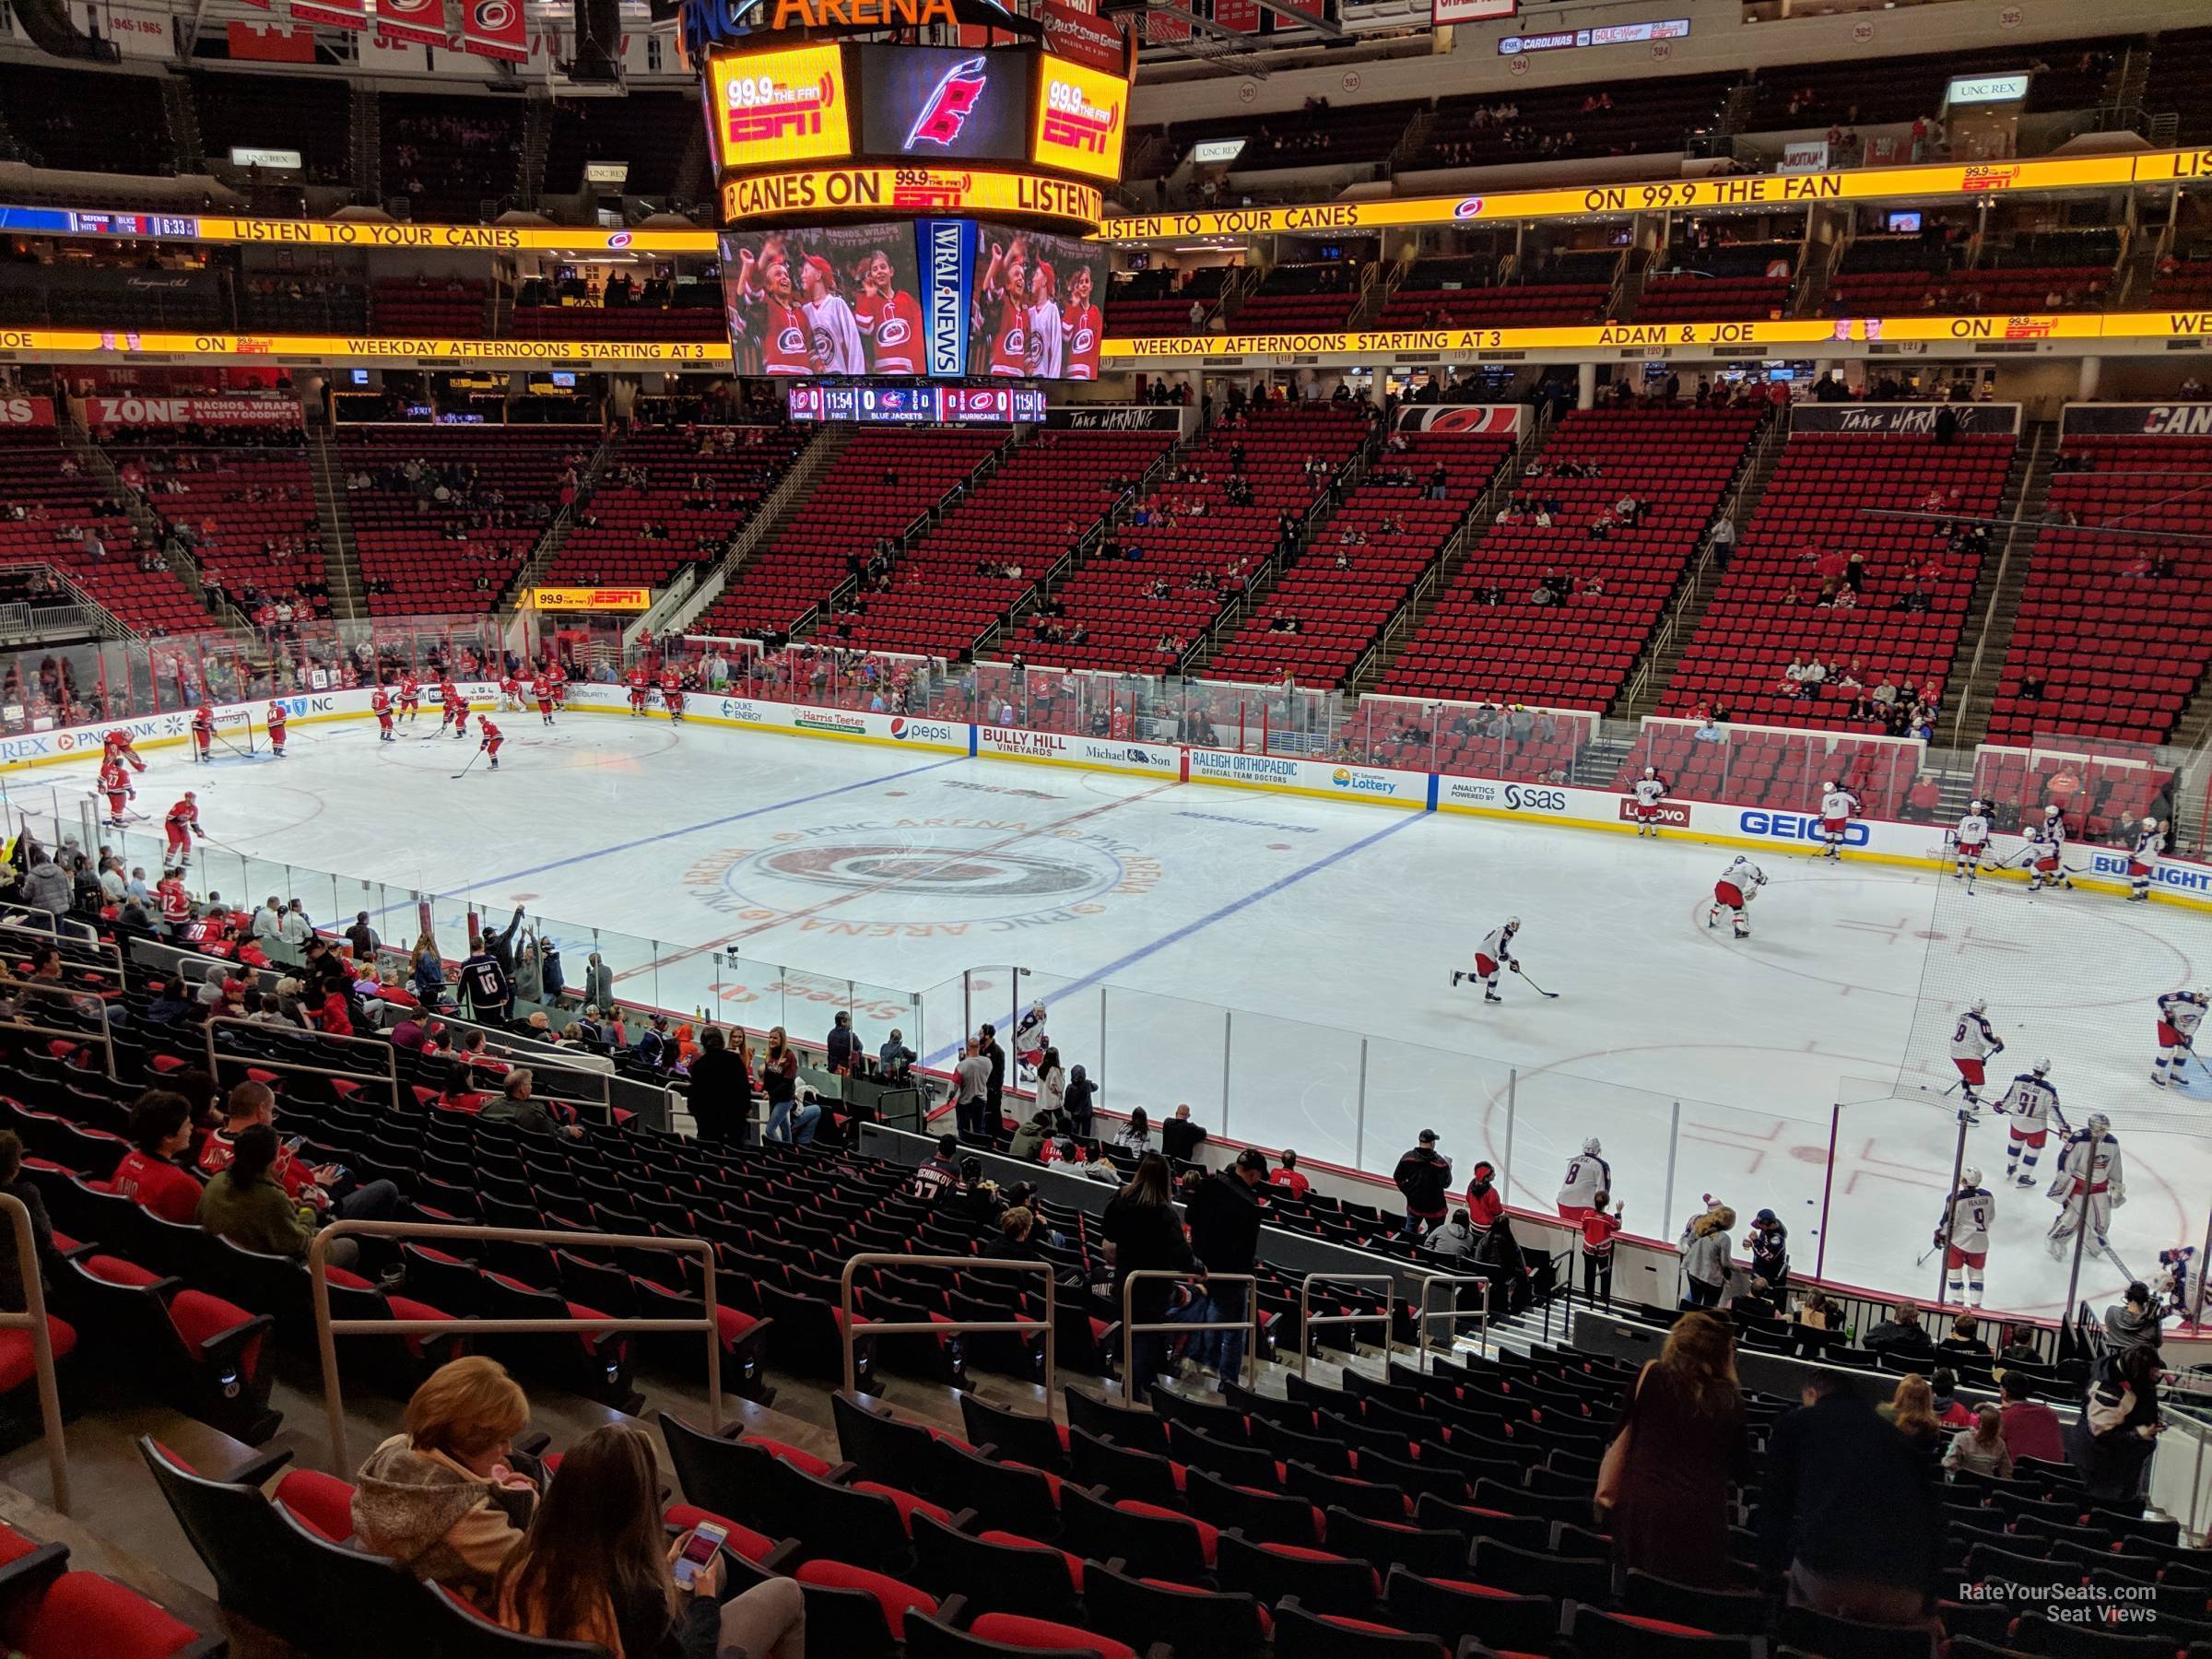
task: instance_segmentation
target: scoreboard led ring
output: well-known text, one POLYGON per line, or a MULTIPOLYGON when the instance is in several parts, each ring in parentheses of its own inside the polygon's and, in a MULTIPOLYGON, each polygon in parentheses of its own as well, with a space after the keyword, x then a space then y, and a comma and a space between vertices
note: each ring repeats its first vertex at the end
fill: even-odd
POLYGON ((1103 194, 1098 187, 1033 172, 959 168, 904 168, 859 166, 753 172, 724 179, 720 191, 722 218, 728 224, 818 220, 838 215, 974 215, 1045 222, 1087 231, 1097 228, 1103 217, 1103 194))

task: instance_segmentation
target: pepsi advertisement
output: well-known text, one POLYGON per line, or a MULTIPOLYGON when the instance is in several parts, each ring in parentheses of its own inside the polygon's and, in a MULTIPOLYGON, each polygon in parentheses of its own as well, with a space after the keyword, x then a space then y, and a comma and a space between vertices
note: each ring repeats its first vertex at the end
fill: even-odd
POLYGON ((951 159, 994 160, 1017 164, 1028 159, 1031 61, 1026 53, 865 44, 857 49, 865 89, 860 153, 932 162, 951 159))

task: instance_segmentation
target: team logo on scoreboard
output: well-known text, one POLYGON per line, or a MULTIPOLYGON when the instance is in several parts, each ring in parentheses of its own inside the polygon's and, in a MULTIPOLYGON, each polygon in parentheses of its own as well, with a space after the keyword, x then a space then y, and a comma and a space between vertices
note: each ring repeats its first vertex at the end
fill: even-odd
POLYGON ((989 85, 986 59, 981 53, 964 59, 948 67, 939 78, 906 135, 903 147, 910 150, 919 143, 931 143, 948 149, 959 138, 989 85))

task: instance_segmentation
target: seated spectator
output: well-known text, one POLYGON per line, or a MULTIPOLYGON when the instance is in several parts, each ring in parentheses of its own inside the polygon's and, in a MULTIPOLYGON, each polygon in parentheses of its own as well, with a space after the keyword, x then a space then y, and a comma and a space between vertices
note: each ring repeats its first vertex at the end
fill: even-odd
POLYGON ((1114 1137, 1113 1144, 1135 1155, 1141 1156, 1153 1150, 1147 1116, 1142 1107, 1133 1109, 1123 1131, 1114 1137))
POLYGON ((546 1135, 563 1134, 571 1138, 580 1138, 583 1132, 580 1124, 559 1124, 546 1106, 533 1098, 534 1076, 528 1067, 517 1067, 502 1078, 500 1099, 482 1108, 480 1115, 484 1122, 509 1123, 529 1134, 546 1135))
POLYGON ((497 1610, 500 1623, 526 1635, 596 1642, 622 1659, 710 1659, 734 1649, 751 1659, 805 1659, 806 1602, 795 1579, 771 1577, 724 1603, 720 1599, 725 1571, 720 1554, 684 1583, 672 1571, 682 1543, 671 1547, 663 1531, 658 1464, 645 1431, 627 1422, 596 1428, 569 1450, 498 1583, 497 1610))
POLYGON ((1947 1430, 1969 1427, 1973 1421, 1973 1408, 1958 1398, 1958 1379, 1956 1371, 1947 1366, 1939 1365, 1929 1375, 1932 1407, 1940 1426, 1947 1430))
MULTIPOLYGON (((194 1214, 202 1229, 247 1250, 304 1261, 315 1232, 312 1208, 294 1201, 274 1171, 281 1149, 274 1127, 256 1122, 231 1137, 229 1159, 200 1196, 194 1214)), ((353 1240, 338 1239, 329 1244, 325 1258, 334 1265, 350 1267, 358 1258, 359 1247, 353 1240)))
POLYGON ((2030 1457, 2055 1464, 2065 1462, 2064 1431, 2055 1411, 2033 1397, 2033 1382, 2017 1370, 2006 1371, 1999 1378, 2001 1432, 2012 1458, 2030 1457))
MULTIPOLYGON (((50 1221, 38 1186, 21 1179, 24 1147, 19 1136, 11 1131, 0 1131, 0 1192, 19 1199, 29 1212, 33 1246, 42 1281, 50 1281, 61 1266, 61 1259, 54 1243, 50 1221)), ((0 1226, 0 1310, 18 1313, 28 1311, 23 1277, 16 1257, 16 1237, 13 1226, 0 1226)))
POLYGON ((1895 1305, 1889 1318, 1871 1330, 1864 1340, 1864 1347, 1874 1353, 1894 1352, 1911 1355, 1928 1355, 1934 1352, 1933 1342, 1921 1324, 1920 1311, 1915 1303, 1905 1301, 1895 1305))
POLYGON ((1985 1404, 1977 1410, 1972 1427, 1962 1429, 1952 1438, 1945 1457, 1945 1468, 1952 1473, 1964 1472, 1998 1479, 2010 1477, 2014 1459, 2002 1436, 2001 1415, 1998 1406, 1985 1404))
POLYGON ((1928 1378, 1914 1374, 1900 1378, 1890 1400, 1877 1408, 1879 1415, 1891 1423, 1907 1440, 1923 1446, 1934 1446, 1941 1436, 1941 1424, 1935 1407, 1933 1387, 1928 1378))
POLYGON ((1971 1312, 1962 1312, 1955 1318, 1950 1333, 1936 1346, 1944 1353, 1964 1352, 1986 1357, 1991 1353, 1988 1345, 1980 1335, 1978 1319, 1971 1312))
POLYGON ((2162 1314, 2150 1289, 2139 1280, 2127 1285, 2123 1300, 2109 1307, 2105 1316, 2105 1332, 2109 1340, 2116 1350, 2143 1346, 2156 1351, 2162 1342, 2162 1314))
POLYGON ((1305 1197, 1312 1184, 1310 1179, 1297 1169, 1297 1154, 1294 1149, 1284 1148, 1279 1156, 1279 1167, 1267 1177, 1270 1184, 1284 1187, 1295 1197, 1301 1199, 1305 1197))
POLYGON ((911 1194, 927 1203, 935 1204, 956 1185, 959 1178, 959 1141, 957 1135, 948 1135, 940 1136, 935 1153, 917 1168, 905 1187, 911 1194))
POLYGON ((402 1432, 382 1441, 366 1459, 356 1477, 352 1506, 356 1545, 364 1551, 392 1559, 419 1580, 442 1585, 488 1611, 495 1606, 500 1570, 523 1542, 523 1531, 538 1507, 540 1480, 535 1462, 512 1453, 511 1442, 530 1422, 524 1394, 497 1361, 470 1355, 441 1366, 415 1392, 407 1404, 402 1432))
POLYGON ((184 1169, 180 1161, 194 1139, 190 1103, 182 1096, 160 1088, 145 1092, 132 1107, 129 1124, 133 1150, 125 1155, 108 1182, 108 1190, 130 1199, 164 1220, 182 1225, 194 1224, 203 1190, 200 1182, 184 1169))

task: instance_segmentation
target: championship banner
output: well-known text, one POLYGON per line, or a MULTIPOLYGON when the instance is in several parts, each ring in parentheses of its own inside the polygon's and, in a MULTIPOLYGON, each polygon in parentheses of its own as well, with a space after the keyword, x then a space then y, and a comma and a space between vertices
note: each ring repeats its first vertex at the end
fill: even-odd
POLYGON ((1461 434, 1513 435, 1521 432, 1525 410, 1520 405, 1434 405, 1427 406, 1401 406, 1396 412, 1394 427, 1403 431, 1461 434))
POLYGON ((1084 228, 1095 227, 1103 213, 1102 193, 1094 186, 1023 173, 948 168, 850 167, 790 171, 724 180, 720 190, 721 215, 725 223, 741 223, 752 218, 855 212, 1039 217, 1075 222, 1084 228))
POLYGON ((300 405, 293 399, 245 396, 180 395, 174 396, 133 394, 119 397, 93 394, 86 398, 86 419, 93 427, 190 424, 227 427, 298 426, 302 420, 300 405))
POLYGON ((356 30, 366 30, 369 26, 368 0, 289 0, 289 16, 294 23, 356 30))
POLYGON ((539 587, 529 590, 530 607, 542 612, 625 611, 640 612, 651 609, 652 591, 646 587, 539 587))
POLYGON ((2062 437, 2090 436, 2194 438, 2212 437, 2212 401, 2161 404, 2067 404, 2062 414, 2062 437))
POLYGON ((527 63, 530 54, 525 31, 525 20, 522 0, 462 0, 464 16, 463 50, 471 54, 514 63, 527 63))
POLYGON ((1959 433, 1971 435, 2017 435, 2020 429, 2021 406, 2013 403, 1968 404, 1951 403, 1827 403, 1802 401, 1791 406, 1790 421, 1793 433, 1860 433, 1891 435, 1931 435, 1940 411, 1948 409, 1959 433))
POLYGON ((382 41, 418 44, 440 48, 448 47, 451 32, 448 28, 445 0, 378 0, 376 36, 382 41))
POLYGON ((50 398, 13 394, 0 397, 0 427, 52 427, 54 423, 53 406, 50 398))

